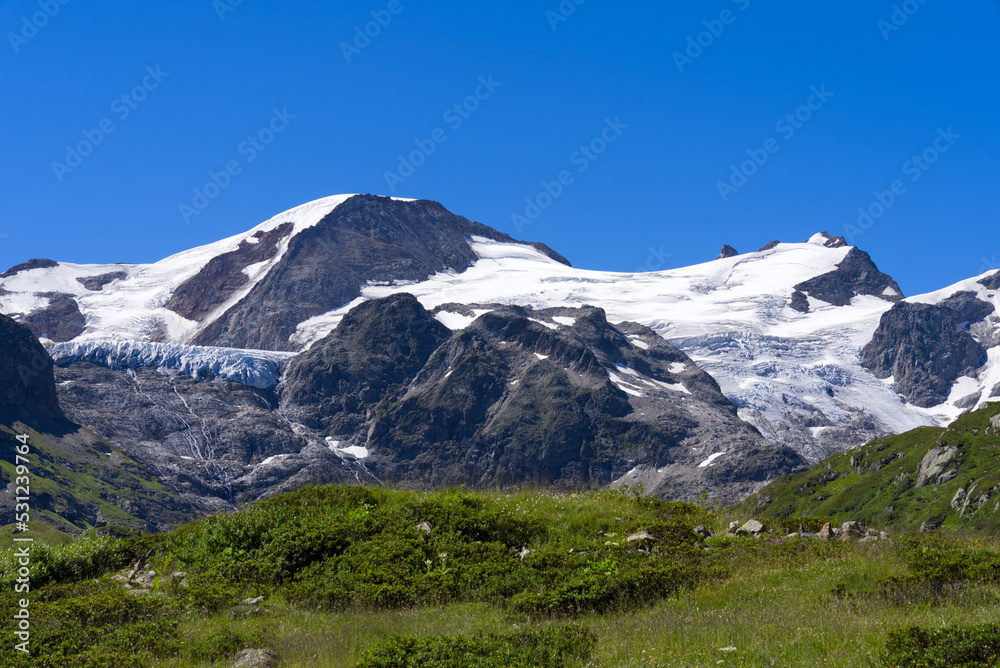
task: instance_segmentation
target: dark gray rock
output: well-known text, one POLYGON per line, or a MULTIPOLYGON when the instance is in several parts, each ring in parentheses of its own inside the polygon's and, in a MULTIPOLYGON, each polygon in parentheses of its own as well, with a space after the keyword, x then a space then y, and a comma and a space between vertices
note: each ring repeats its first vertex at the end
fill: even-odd
POLYGON ((228 300, 234 292, 246 286, 251 279, 243 270, 247 267, 271 259, 277 254, 280 242, 293 231, 294 224, 286 222, 267 232, 256 232, 257 243, 243 241, 236 250, 214 257, 197 274, 180 285, 172 294, 165 307, 190 320, 198 321, 228 300))
POLYGON ((803 292, 796 290, 793 294, 790 302, 789 307, 801 313, 809 313, 810 308, 807 296, 803 292))
POLYGON ((816 277, 795 286, 796 290, 803 292, 816 299, 838 306, 847 306, 856 295, 869 295, 895 302, 903 299, 903 294, 898 285, 891 277, 880 272, 867 253, 853 247, 834 271, 816 277))
POLYGON ((90 291, 98 291, 102 290, 104 286, 113 281, 125 278, 128 275, 123 271, 102 274, 97 276, 77 278, 77 281, 90 291))
POLYGON ((961 292, 936 305, 900 302, 884 314, 872 339, 861 352, 861 364, 879 378, 894 377, 897 392, 917 406, 928 407, 937 405, 945 401, 955 380, 964 375, 971 375, 986 362, 986 350, 967 329, 969 324, 982 321, 995 310, 992 304, 978 300, 974 292, 961 292))
POLYGON ((770 250, 782 243, 778 240, 772 240, 758 250, 757 252, 762 252, 770 250))
POLYGON ((33 424, 35 417, 56 418, 61 415, 55 387, 53 363, 46 351, 29 329, 6 316, 0 315, 0 403, 0 411, 33 424))
POLYGON ((48 259, 34 258, 10 268, 2 274, 0 274, 0 278, 7 278, 15 275, 20 272, 38 268, 50 268, 58 266, 58 262, 48 259))
POLYGON ((719 255, 716 259, 723 259, 738 256, 739 252, 734 248, 728 244, 723 246, 719 255))
MULTIPOLYGON (((283 257, 243 300, 202 331, 193 344, 271 350, 293 350, 297 347, 288 340, 300 322, 344 305, 359 296, 361 287, 370 282, 411 280, 418 281, 444 270, 463 271, 478 259, 466 240, 473 235, 510 243, 512 238, 491 228, 451 213, 438 203, 428 201, 406 202, 368 195, 358 195, 347 200, 316 225, 292 237, 283 257)), ((543 245, 533 244, 541 251, 556 260, 568 264, 566 260, 543 245)), ((207 285, 198 287, 199 293, 210 289, 207 285)))
POLYGON ((533 310, 509 306, 494 306, 465 329, 453 333, 441 327, 412 296, 400 294, 353 308, 336 331, 290 362, 279 391, 283 413, 345 447, 365 448, 370 454, 364 463, 376 477, 414 485, 470 484, 480 486, 519 484, 529 480, 578 486, 604 485, 617 480, 633 484, 626 474, 639 468, 650 479, 639 482, 647 491, 693 499, 707 483, 717 492, 747 486, 791 470, 803 462, 789 450, 769 447, 756 430, 740 420, 714 380, 648 328, 631 323, 609 324, 603 310, 594 308, 533 310), (726 466, 702 470, 692 448, 712 442, 730 450, 726 466), (573 326, 555 325, 554 317, 574 319, 573 326), (635 347, 629 337, 641 339, 647 348, 635 347))
POLYGON ((990 276, 983 279, 979 281, 980 284, 991 290, 1000 290, 1000 270, 990 276))
POLYGON ((39 338, 46 338, 56 342, 64 342, 69 341, 78 336, 83 332, 85 325, 85 319, 75 298, 71 295, 60 293, 40 293, 39 296, 49 300, 47 305, 19 318, 20 322, 27 327, 39 338))

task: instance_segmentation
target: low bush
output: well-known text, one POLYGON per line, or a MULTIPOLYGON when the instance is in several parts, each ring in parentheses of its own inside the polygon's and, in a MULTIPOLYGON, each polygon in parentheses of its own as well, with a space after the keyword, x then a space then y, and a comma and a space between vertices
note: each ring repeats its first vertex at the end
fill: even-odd
POLYGON ((938 629, 924 629, 916 626, 890 632, 887 638, 883 657, 886 664, 903 668, 966 668, 994 666, 1000 663, 1000 624, 954 626, 938 629))
POLYGON ((538 631, 522 630, 506 634, 484 634, 476 636, 433 636, 420 638, 413 636, 396 636, 365 649, 357 664, 358 668, 492 668, 499 666, 510 668, 567 668, 584 665, 590 658, 597 644, 597 637, 588 629, 575 624, 538 631))

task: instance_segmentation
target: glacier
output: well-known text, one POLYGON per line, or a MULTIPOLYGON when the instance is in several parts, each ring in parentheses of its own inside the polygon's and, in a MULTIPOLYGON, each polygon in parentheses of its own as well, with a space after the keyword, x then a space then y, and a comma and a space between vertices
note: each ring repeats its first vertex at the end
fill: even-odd
POLYGON ((163 372, 189 375, 196 379, 219 378, 259 389, 271 390, 278 385, 282 367, 295 353, 194 346, 126 340, 88 340, 48 345, 49 354, 57 365, 64 366, 75 363, 86 362, 119 371, 135 370, 144 367, 151 367, 163 372))

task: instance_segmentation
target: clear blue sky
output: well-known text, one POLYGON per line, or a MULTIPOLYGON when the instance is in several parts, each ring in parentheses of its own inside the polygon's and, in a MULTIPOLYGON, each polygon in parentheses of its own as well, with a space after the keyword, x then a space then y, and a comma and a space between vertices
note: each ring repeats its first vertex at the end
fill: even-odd
POLYGON ((610 270, 677 267, 714 258, 723 242, 750 251, 773 239, 799 242, 819 230, 840 234, 898 180, 896 200, 853 239, 911 294, 937 289, 1000 264, 1000 1, 911 0, 893 25, 893 1, 851 0, 836 3, 702 0, 681 3, 572 1, 549 0, 478 3, 406 0, 345 0, 338 2, 202 0, 179 3, 6 0, 0 2, 0 71, 5 97, 0 133, 0 265, 9 266, 34 256, 77 262, 146 262, 242 231, 297 203, 340 192, 367 192, 438 200, 451 210, 525 239, 546 242, 581 267, 610 270), (511 220, 565 170, 561 194, 519 231, 511 220), (718 184, 752 154, 767 161, 724 199, 718 184), (237 172, 211 200, 197 201, 193 192, 230 166, 237 172), (411 174, 397 158, 421 149, 435 148, 411 174), (76 160, 65 147, 101 137, 89 155, 76 160), (386 26, 369 25, 370 41, 354 38, 378 17, 386 26), (180 205, 204 207, 186 222, 180 205), (934 164, 908 162, 927 151, 934 164), (593 142, 594 160, 576 151, 593 142))

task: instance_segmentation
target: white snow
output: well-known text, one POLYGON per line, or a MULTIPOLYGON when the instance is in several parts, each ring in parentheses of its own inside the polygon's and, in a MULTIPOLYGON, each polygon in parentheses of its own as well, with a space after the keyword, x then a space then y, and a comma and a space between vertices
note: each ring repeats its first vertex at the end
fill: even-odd
POLYGON ((85 265, 61 263, 56 267, 23 271, 0 282, 0 286, 11 294, 0 295, 0 313, 27 313, 47 305, 48 300, 37 295, 48 292, 66 293, 75 297, 86 320, 85 331, 73 341, 114 339, 119 340, 148 341, 154 336, 165 333, 168 343, 185 343, 216 318, 246 296, 250 291, 285 254, 290 237, 316 224, 352 195, 340 195, 316 200, 282 213, 248 231, 217 242, 178 253, 153 264, 143 265, 118 264, 102 265, 85 265), (292 232, 278 243, 278 251, 272 259, 247 268, 248 282, 200 324, 183 318, 163 307, 176 288, 199 272, 213 258, 238 248, 242 242, 254 239, 257 233, 270 231, 287 222, 293 223, 292 232), (107 274, 124 271, 128 276, 115 282, 113 288, 95 292, 88 291, 77 279, 107 274))
POLYGON ((554 330, 558 330, 559 326, 555 324, 547 322, 534 318, 529 317, 528 320, 542 325, 549 329, 554 330))
POLYGON ((650 349, 650 345, 641 339, 637 337, 633 336, 634 337, 629 337, 629 341, 635 346, 641 349, 646 350, 650 349))
POLYGON ((548 357, 550 356, 537 353, 534 353, 538 360, 546 360, 550 358, 548 357))
POLYGON ((714 462, 719 458, 727 454, 723 452, 719 453, 713 454, 701 463, 699 464, 699 468, 707 468, 713 465, 714 462))
POLYGON ((681 374, 686 370, 687 366, 683 363, 678 362, 671 364, 669 369, 670 373, 675 374, 681 374))
POLYGON ((570 327, 574 326, 577 320, 578 319, 564 316, 553 316, 552 320, 557 323, 564 326, 570 327))
POLYGON ((442 311, 433 316, 440 322, 451 330, 455 331, 465 329, 475 321, 476 316, 468 316, 458 313, 447 311, 442 311))

